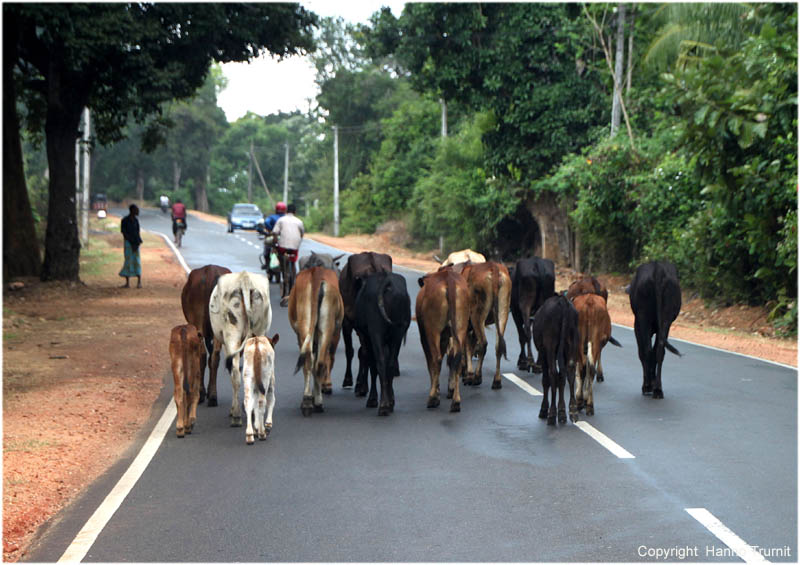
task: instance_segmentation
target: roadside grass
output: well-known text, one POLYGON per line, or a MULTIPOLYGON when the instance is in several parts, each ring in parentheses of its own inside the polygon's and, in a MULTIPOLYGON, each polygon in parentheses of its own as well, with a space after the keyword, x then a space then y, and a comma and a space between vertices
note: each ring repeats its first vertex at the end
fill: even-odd
POLYGON ((50 440, 30 439, 9 442, 4 444, 3 449, 3 453, 14 452, 31 452, 48 447, 57 446, 59 443, 50 440))

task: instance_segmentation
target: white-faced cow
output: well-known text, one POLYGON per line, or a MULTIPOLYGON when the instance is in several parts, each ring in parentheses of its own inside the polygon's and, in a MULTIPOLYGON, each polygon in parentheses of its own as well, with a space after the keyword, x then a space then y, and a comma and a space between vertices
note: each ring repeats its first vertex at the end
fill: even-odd
POLYGON ((502 389, 500 368, 501 358, 506 356, 506 346, 504 334, 508 319, 511 295, 512 282, 506 267, 499 263, 490 261, 483 263, 467 263, 461 273, 469 285, 471 306, 470 313, 470 328, 468 333, 466 355, 467 367, 464 384, 476 386, 482 384, 482 368, 487 349, 486 327, 493 324, 496 328, 496 340, 495 345, 496 367, 491 389, 502 389), (473 368, 472 357, 477 355, 477 365, 473 368))
POLYGON ((431 383, 427 407, 432 408, 438 407, 440 403, 439 396, 440 392, 439 381, 442 360, 447 354, 450 373, 448 387, 448 398, 452 398, 450 412, 459 412, 461 399, 458 379, 465 359, 465 347, 469 323, 470 307, 469 287, 466 281, 460 274, 450 270, 434 272, 417 279, 421 287, 416 300, 416 317, 420 333, 420 338, 427 362, 431 383))
POLYGON ((294 286, 289 296, 288 313, 290 323, 297 336, 300 353, 295 369, 295 373, 302 367, 304 378, 304 390, 301 408, 303 416, 310 416, 312 411, 323 412, 322 392, 326 385, 329 391, 331 387, 330 374, 333 366, 344 314, 344 308, 339 289, 338 280, 334 271, 323 267, 313 267, 299 272, 294 286))
POLYGON ((399 374, 398 355, 411 320, 410 300, 404 277, 393 273, 380 272, 368 275, 363 281, 355 301, 355 327, 361 338, 361 345, 366 351, 366 357, 372 380, 366 407, 378 407, 378 416, 388 416, 394 409, 393 378, 399 374), (379 377, 381 386, 380 404, 377 397, 376 376, 379 377))
POLYGON ((680 352, 667 341, 671 324, 678 316, 681 306, 681 294, 676 267, 671 262, 649 262, 638 267, 633 279, 628 289, 631 307, 635 317, 634 326, 639 356, 643 369, 643 377, 642 394, 646 395, 651 394, 654 399, 663 397, 661 374, 665 348, 679 356, 680 352), (655 343, 651 342, 655 334, 655 343))
POLYGON ((184 433, 191 434, 196 418, 197 407, 199 400, 200 386, 202 382, 202 371, 205 364, 206 353, 202 341, 202 337, 195 326, 188 324, 174 327, 171 332, 169 347, 174 384, 174 399, 177 411, 176 426, 177 437, 184 437, 184 433))
POLYGON ((486 262, 485 256, 477 252, 469 249, 462 250, 450 253, 446 259, 440 263, 442 267, 444 267, 468 262, 475 263, 482 263, 486 262))
POLYGON ((200 396, 199 402, 202 403, 207 396, 209 407, 217 406, 217 398, 216 383, 220 357, 221 342, 214 340, 209 313, 209 303, 210 297, 219 277, 232 272, 225 267, 214 265, 206 265, 190 272, 181 294, 181 304, 186 321, 196 327, 202 335, 206 346, 209 376, 207 395, 202 376, 205 372, 205 366, 201 367, 200 396))
POLYGON ((581 410, 585 406, 587 415, 593 415, 594 411, 593 392, 593 380, 596 374, 599 382, 602 372, 601 355, 604 347, 608 343, 621 347, 620 343, 611 336, 611 322, 605 301, 601 296, 592 293, 578 295, 572 302, 578 313, 580 340, 578 365, 575 378, 577 410, 581 410))
MULTIPOLYGON (((515 266, 512 276, 511 312, 516 326, 520 345, 520 355, 517 362, 517 368, 537 372, 541 371, 541 366, 539 362, 534 362, 532 343, 532 318, 547 299, 555 295, 555 271, 553 261, 536 257, 519 260, 515 266)), ((541 351, 538 359, 541 361, 541 351)))
POLYGON ((574 423, 578 418, 574 394, 574 372, 578 357, 580 337, 578 327, 578 314, 571 302, 562 294, 547 299, 537 312, 533 324, 533 338, 542 363, 543 398, 539 414, 539 418, 547 418, 547 425, 555 425, 557 408, 558 420, 561 424, 566 423, 566 411, 564 397, 565 379, 570 384, 570 418, 574 423))
POLYGON ((247 423, 246 430, 246 443, 251 446, 254 442, 254 437, 257 432, 259 440, 265 440, 271 431, 273 423, 272 418, 275 401, 275 377, 274 368, 275 356, 273 347, 278 341, 280 335, 276 334, 271 338, 260 336, 248 338, 245 342, 243 352, 243 366, 244 412, 247 423))
POLYGON ((264 336, 271 326, 272 313, 269 298, 269 282, 264 275, 243 271, 224 275, 219 278, 209 300, 209 311, 214 338, 224 344, 226 351, 226 365, 231 375, 233 394, 230 413, 232 426, 242 426, 239 394, 241 379, 239 364, 240 354, 245 342, 249 337, 264 336))
MULTIPOLYGON (((347 387, 353 386, 352 372, 351 368, 354 351, 352 340, 352 333, 355 322, 355 300, 364 278, 370 274, 378 272, 392 272, 392 258, 387 254, 372 252, 362 252, 348 257, 339 277, 339 286, 344 306, 344 316, 342 331, 345 346, 346 362, 345 374, 342 386, 347 387)), ((369 387, 367 377, 368 366, 365 348, 359 347, 359 368, 354 391, 356 396, 367 396, 369 387)), ((361 334, 358 339, 363 343, 361 334)))

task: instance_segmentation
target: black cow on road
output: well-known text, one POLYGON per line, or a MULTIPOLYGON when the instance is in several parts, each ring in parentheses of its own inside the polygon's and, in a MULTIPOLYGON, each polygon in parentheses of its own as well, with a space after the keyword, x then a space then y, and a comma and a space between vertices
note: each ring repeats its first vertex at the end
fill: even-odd
MULTIPOLYGON (((541 371, 541 366, 539 362, 534 363, 532 347, 531 318, 544 303, 549 298, 555 295, 555 272, 553 260, 532 257, 517 262, 512 274, 511 312, 516 326, 520 345, 520 355, 517 362, 517 367, 522 370, 541 371)), ((541 361, 541 352, 538 359, 541 361)))
POLYGON ((399 350, 405 338, 411 319, 410 299, 404 277, 391 273, 382 272, 369 275, 363 280, 355 302, 355 328, 360 335, 361 345, 364 349, 372 380, 366 407, 379 406, 378 415, 387 416, 394 410, 393 377, 399 374, 398 360, 399 350), (381 388, 380 405, 377 400, 376 375, 380 377, 381 388))
MULTIPOLYGON (((353 382, 351 366, 354 353, 352 338, 352 332, 355 327, 355 301, 364 279, 370 274, 380 272, 392 273, 392 259, 389 255, 375 252, 363 252, 349 256, 339 276, 339 286, 344 306, 344 316, 342 328, 342 335, 345 345, 346 363, 345 374, 342 386, 347 387, 353 386, 353 382)), ((358 335, 362 345, 359 349, 359 368, 354 392, 356 396, 366 396, 368 392, 367 367, 363 345, 363 336, 358 335)))
POLYGON ((677 318, 681 307, 681 294, 676 267, 670 262, 651 262, 639 266, 628 289, 631 307, 635 317, 634 327, 639 357, 643 367, 643 376, 642 395, 652 394, 653 398, 663 398, 661 371, 665 348, 680 356, 680 352, 667 341, 671 323, 677 318), (651 345, 652 335, 655 335, 655 342, 651 345))
POLYGON ((566 413, 564 397, 565 379, 570 383, 570 418, 574 423, 578 418, 574 387, 575 368, 578 360, 580 341, 578 313, 570 301, 562 294, 547 299, 537 312, 533 322, 533 338, 542 363, 543 398, 539 415, 542 419, 547 418, 547 425, 554 425, 556 421, 556 392, 558 392, 558 419, 561 424, 566 423, 566 413), (551 396, 548 400, 548 391, 551 396))

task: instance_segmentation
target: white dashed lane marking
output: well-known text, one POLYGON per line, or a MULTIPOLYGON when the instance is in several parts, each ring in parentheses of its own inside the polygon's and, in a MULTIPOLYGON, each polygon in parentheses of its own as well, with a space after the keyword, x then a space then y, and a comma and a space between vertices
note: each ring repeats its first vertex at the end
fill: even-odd
MULTIPOLYGON (((633 455, 587 422, 580 420, 574 424, 581 430, 617 457, 623 459, 635 459, 633 455)), ((542 396, 542 392, 537 389, 513 373, 504 373, 503 376, 525 391, 533 396, 542 396)))
POLYGON ((739 556, 742 559, 747 563, 771 563, 765 557, 752 546, 748 544, 727 527, 718 519, 705 508, 685 508, 686 511, 739 556))

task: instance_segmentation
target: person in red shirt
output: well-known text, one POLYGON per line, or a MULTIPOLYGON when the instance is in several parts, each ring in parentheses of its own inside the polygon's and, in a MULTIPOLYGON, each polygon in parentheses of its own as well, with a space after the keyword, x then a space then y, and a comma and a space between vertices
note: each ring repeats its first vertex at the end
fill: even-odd
POLYGON ((173 235, 177 234, 177 226, 176 219, 182 219, 184 227, 188 229, 187 220, 186 208, 180 199, 176 199, 175 203, 171 207, 173 226, 173 235))

